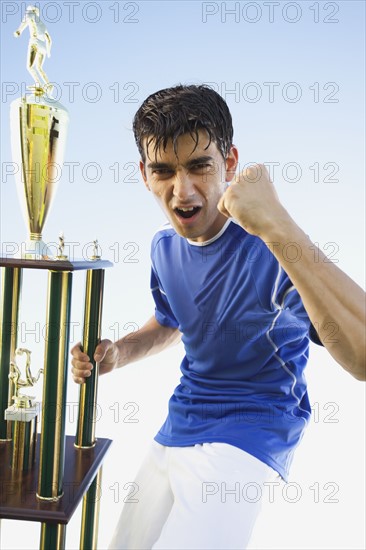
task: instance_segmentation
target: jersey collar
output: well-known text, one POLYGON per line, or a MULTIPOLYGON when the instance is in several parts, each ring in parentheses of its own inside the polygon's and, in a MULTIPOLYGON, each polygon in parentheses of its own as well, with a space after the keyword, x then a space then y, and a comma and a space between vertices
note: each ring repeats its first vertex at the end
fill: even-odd
POLYGON ((187 242, 191 245, 200 247, 209 245, 221 237, 223 233, 224 233, 231 222, 233 218, 228 218, 224 225, 221 229, 215 236, 210 239, 206 241, 201 242, 193 241, 187 238, 187 242))

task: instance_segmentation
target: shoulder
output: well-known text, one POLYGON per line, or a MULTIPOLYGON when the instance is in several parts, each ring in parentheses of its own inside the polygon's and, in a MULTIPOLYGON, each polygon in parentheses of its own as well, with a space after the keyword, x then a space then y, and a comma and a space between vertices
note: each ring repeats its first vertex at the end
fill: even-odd
POLYGON ((164 245, 169 243, 173 241, 178 235, 169 222, 164 223, 154 234, 152 238, 151 247, 152 254, 156 248, 159 244, 164 246, 164 245))

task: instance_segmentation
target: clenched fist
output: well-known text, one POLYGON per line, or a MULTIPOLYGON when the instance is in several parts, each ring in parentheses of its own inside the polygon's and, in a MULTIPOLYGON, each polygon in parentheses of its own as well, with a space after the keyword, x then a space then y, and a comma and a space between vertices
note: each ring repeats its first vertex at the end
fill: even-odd
POLYGON ((228 217, 232 217, 237 220, 248 233, 262 237, 270 232, 271 228, 282 218, 288 214, 280 202, 274 186, 270 179, 266 167, 262 164, 256 164, 245 169, 237 176, 234 179, 221 198, 218 204, 219 211, 228 217))

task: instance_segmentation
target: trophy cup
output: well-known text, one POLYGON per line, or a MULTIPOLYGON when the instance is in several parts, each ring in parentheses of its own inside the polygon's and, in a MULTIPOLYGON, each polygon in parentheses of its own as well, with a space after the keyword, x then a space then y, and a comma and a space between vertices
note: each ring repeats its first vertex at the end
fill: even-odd
MULTIPOLYGON (((10 487, 11 491, 0 491, 0 518, 41 522, 40 550, 65 550, 66 527, 76 508, 82 500, 82 515, 80 537, 80 550, 97 549, 98 523, 102 462, 111 443, 109 439, 95 438, 99 365, 93 359, 95 347, 100 342, 105 268, 112 266, 111 262, 101 259, 98 241, 94 241, 93 257, 89 260, 69 260, 65 252, 65 238, 61 232, 56 256, 52 257, 42 238, 41 233, 55 193, 57 169, 62 162, 68 122, 67 110, 49 96, 52 88, 42 67, 45 55, 50 53, 51 39, 46 28, 39 19, 38 8, 29 6, 15 35, 19 36, 28 25, 31 35, 28 51, 28 69, 35 81, 28 94, 11 104, 12 146, 14 159, 22 165, 17 183, 30 235, 26 248, 19 257, 0 257, 2 280, 0 304, 0 487, 10 487), (47 306, 44 339, 44 356, 42 384, 41 431, 36 439, 37 408, 32 397, 19 393, 21 389, 35 384, 37 377, 33 377, 30 370, 30 351, 17 347, 20 300, 23 272, 30 269, 48 271, 47 306), (66 435, 67 380, 69 368, 69 343, 73 273, 86 270, 84 320, 81 340, 83 349, 89 356, 93 364, 92 374, 80 388, 76 435, 66 435), (24 379, 16 360, 22 354, 27 356, 24 379)), ((34 300, 34 314, 38 304, 34 300)))
POLYGON ((15 176, 18 194, 29 233, 25 248, 21 247, 20 257, 32 259, 50 258, 50 252, 47 246, 42 240, 42 231, 55 194, 63 159, 69 118, 67 110, 58 102, 51 97, 52 87, 43 68, 43 62, 47 54, 50 58, 51 38, 44 24, 40 21, 38 7, 28 6, 24 19, 14 34, 17 38, 28 25, 30 32, 27 68, 34 80, 34 86, 27 86, 30 92, 12 102, 10 111, 11 123, 11 140, 13 161, 21 167, 15 176))

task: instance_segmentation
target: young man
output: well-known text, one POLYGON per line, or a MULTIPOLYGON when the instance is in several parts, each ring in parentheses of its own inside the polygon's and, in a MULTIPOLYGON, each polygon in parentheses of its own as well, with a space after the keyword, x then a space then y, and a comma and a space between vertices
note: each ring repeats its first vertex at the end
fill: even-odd
MULTIPOLYGON (((218 489, 253 483, 261 485, 279 475, 286 481, 294 452, 310 416, 310 407, 303 373, 308 358, 309 338, 326 347, 337 362, 357 379, 365 380, 365 351, 364 292, 332 263, 315 262, 311 242, 283 207, 263 165, 252 166, 235 177, 239 154, 232 142, 233 131, 230 112, 224 100, 210 88, 203 86, 178 86, 155 93, 147 98, 135 115, 134 134, 141 157, 140 170, 147 189, 154 194, 166 213, 169 223, 153 237, 151 253, 152 264, 151 285, 156 307, 155 314, 135 336, 135 343, 102 341, 96 350, 94 358, 102 374, 157 352, 182 339, 186 354, 181 364, 182 378, 169 402, 169 414, 138 474, 139 502, 125 506, 110 547, 117 549, 183 549, 246 548, 259 508, 253 499, 226 498, 218 489), (297 262, 289 252, 289 243, 296 248, 297 262)), ((90 358, 76 346, 72 349, 74 381, 82 384, 92 368, 90 358)))

